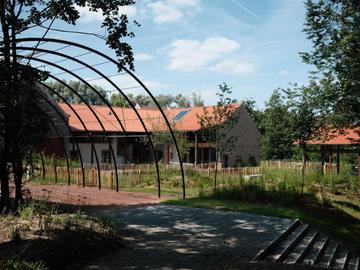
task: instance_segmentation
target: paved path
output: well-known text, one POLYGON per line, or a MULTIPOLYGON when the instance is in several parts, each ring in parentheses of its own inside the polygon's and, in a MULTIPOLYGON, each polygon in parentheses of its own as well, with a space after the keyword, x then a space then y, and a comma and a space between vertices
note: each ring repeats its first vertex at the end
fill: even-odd
POLYGON ((89 210, 116 218, 120 222, 121 233, 128 241, 126 247, 118 250, 99 260, 89 263, 84 269, 116 270, 121 269, 219 269, 223 265, 227 266, 242 260, 252 258, 263 248, 279 235, 292 221, 290 220, 238 212, 221 211, 159 204, 160 200, 153 195, 140 193, 126 192, 118 192, 104 189, 100 191, 95 188, 83 188, 74 186, 54 185, 29 185, 26 188, 31 196, 37 198, 44 198, 50 201, 72 204, 87 205, 89 210))
POLYGON ((282 232, 292 221, 290 220, 244 213, 202 209, 168 205, 150 205, 137 207, 125 210, 121 208, 110 208, 103 213, 107 215, 111 215, 121 223, 122 233, 129 241, 129 245, 124 249, 115 252, 90 264, 86 269, 206 269, 216 269, 222 264, 228 265, 231 260, 246 258, 251 258, 282 232))

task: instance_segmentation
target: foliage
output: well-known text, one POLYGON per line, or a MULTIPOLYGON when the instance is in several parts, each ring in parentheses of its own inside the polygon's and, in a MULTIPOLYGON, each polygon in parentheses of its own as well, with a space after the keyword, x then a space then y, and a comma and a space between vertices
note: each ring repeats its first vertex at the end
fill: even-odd
MULTIPOLYGON (((52 26, 56 20, 75 25, 80 16, 78 7, 87 8, 92 11, 101 13, 104 18, 102 25, 107 34, 103 38, 108 46, 115 51, 118 58, 118 65, 119 71, 127 66, 133 70, 133 53, 130 45, 123 39, 134 37, 133 33, 128 30, 128 21, 127 16, 119 13, 119 7, 135 4, 133 0, 96 1, 86 0, 76 0, 72 1, 64 0, 57 1, 29 0, 13 0, 9 1, 0 1, 0 20, 2 36, 1 47, 1 52, 3 56, 0 61, 0 77, 1 81, 0 90, 1 125, 0 142, 0 172, 1 190, 0 213, 9 209, 10 204, 9 193, 9 181, 11 172, 15 182, 16 190, 15 195, 16 199, 15 208, 22 197, 21 187, 23 172, 23 164, 26 154, 31 154, 32 150, 47 131, 48 117, 44 117, 42 105, 36 97, 36 82, 46 81, 46 74, 30 66, 31 59, 25 64, 19 64, 17 57, 16 40, 18 35, 25 34, 27 30, 35 28, 45 28, 43 38, 50 31, 54 30, 52 26)), ((97 99, 86 89, 74 82, 79 91, 83 91, 91 104, 98 104, 97 99)), ((35 50, 29 55, 30 59, 34 55, 35 50)))
POLYGON ((70 265, 76 262, 88 261, 91 256, 101 256, 117 247, 121 247, 122 241, 118 234, 118 224, 115 219, 106 217, 89 215, 82 212, 80 206, 68 205, 59 205, 46 201, 38 201, 32 200, 25 202, 22 206, 18 208, 16 215, 11 214, 0 216, 0 238, 1 242, 0 255, 0 269, 30 270, 51 269, 56 269, 60 262, 63 269, 73 269, 70 265), (21 235, 21 242, 18 236, 14 237, 14 231, 16 231, 16 235, 21 235), (66 261, 61 260, 66 257, 66 261))
MULTIPOLYGON (((167 127, 166 129, 162 123, 163 122, 158 122, 154 121, 152 124, 152 139, 154 144, 158 149, 158 147, 162 148, 164 153, 168 151, 174 151, 174 143, 173 138, 167 127)), ((174 134, 176 141, 178 145, 181 158, 184 158, 188 154, 190 150, 190 146, 186 137, 186 135, 182 132, 177 130, 175 123, 170 123, 171 128, 174 134)), ((147 146, 150 143, 148 138, 144 138, 144 142, 147 146)))
POLYGON ((217 93, 218 100, 216 106, 212 106, 211 113, 205 106, 203 109, 203 115, 196 115, 201 128, 201 135, 206 141, 215 145, 216 157, 216 165, 214 179, 214 191, 217 189, 217 166, 219 159, 219 155, 232 152, 238 137, 234 135, 230 135, 229 130, 235 126, 238 121, 239 117, 236 111, 237 107, 233 105, 237 100, 231 99, 232 89, 224 82, 219 85, 219 89, 217 93))
POLYGON ((196 93, 197 92, 192 92, 190 96, 190 100, 192 108, 193 107, 200 107, 204 106, 204 101, 200 94, 196 93))
MULTIPOLYGON (((79 81, 69 81, 68 83, 69 87, 65 86, 65 84, 56 81, 52 81, 46 84, 57 92, 58 96, 50 91, 49 93, 53 100, 60 102, 64 102, 58 95, 60 95, 68 102, 72 104, 79 104, 84 103, 79 96, 81 96, 85 101, 91 105, 105 105, 105 103, 98 94, 97 94, 88 86, 86 84, 79 81), (78 94, 76 94, 68 88, 70 87, 78 94)), ((107 94, 106 90, 101 87, 96 85, 92 85, 93 88, 100 93, 103 98, 107 100, 107 94)), ((63 82, 66 83, 66 81, 63 82)))
POLYGON ((292 133, 292 124, 291 126, 292 117, 289 111, 288 105, 285 97, 280 89, 276 89, 273 93, 269 100, 266 104, 261 123, 262 129, 261 153, 262 159, 287 159, 292 157, 293 140, 292 133))
POLYGON ((305 63, 314 65, 316 68, 315 74, 317 78, 317 92, 315 96, 318 100, 324 115, 326 115, 328 123, 341 127, 348 126, 360 126, 360 120, 360 55, 359 47, 360 39, 360 1, 334 0, 323 0, 317 1, 311 0, 307 0, 305 4, 307 12, 304 30, 308 39, 312 41, 313 45, 313 50, 309 52, 303 52, 301 55, 305 63))
POLYGON ((263 120, 265 115, 264 116, 264 112, 260 109, 258 109, 256 105, 256 101, 253 99, 245 99, 240 101, 240 103, 245 106, 247 112, 251 118, 254 122, 256 126, 261 134, 264 134, 263 120))
MULTIPOLYGON (((204 105, 204 102, 200 95, 194 92, 189 96, 185 96, 181 94, 174 96, 170 94, 161 94, 154 97, 157 101, 161 108, 184 108, 202 106, 204 105)), ((129 94, 127 96, 133 105, 138 105, 141 107, 156 107, 156 105, 152 99, 149 96, 142 94, 135 95, 129 94)), ((110 98, 111 104, 118 107, 130 107, 130 106, 125 98, 119 94, 112 94, 110 98)))

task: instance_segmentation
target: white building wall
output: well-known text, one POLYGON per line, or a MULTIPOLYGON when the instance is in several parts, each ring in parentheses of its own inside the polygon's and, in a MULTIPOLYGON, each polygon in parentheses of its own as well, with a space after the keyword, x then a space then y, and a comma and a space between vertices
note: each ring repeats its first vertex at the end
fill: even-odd
MULTIPOLYGON (((83 162, 85 164, 91 164, 91 143, 78 143, 79 148, 82 156, 83 162)), ((95 150, 99 160, 99 163, 104 163, 102 159, 102 151, 106 151, 110 150, 109 144, 107 143, 94 143, 95 150)), ((125 162, 125 156, 123 155, 118 155, 117 150, 117 138, 110 138, 112 147, 116 158, 116 163, 119 164, 124 164, 125 162)), ((127 154, 128 158, 127 163, 132 163, 132 146, 131 144, 127 146, 127 154)), ((69 156, 73 149, 73 144, 70 142, 68 142, 67 147, 67 151, 69 155, 69 156)), ((95 152, 94 154, 93 152, 93 164, 96 164, 95 152)), ((110 153, 111 158, 112 164, 113 162, 113 157, 111 151, 110 153)), ((75 152, 77 150, 76 143, 74 147, 75 152)))

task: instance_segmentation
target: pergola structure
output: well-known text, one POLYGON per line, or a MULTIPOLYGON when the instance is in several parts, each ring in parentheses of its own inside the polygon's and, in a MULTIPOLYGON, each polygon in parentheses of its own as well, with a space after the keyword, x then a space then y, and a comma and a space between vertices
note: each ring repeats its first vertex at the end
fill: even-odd
MULTIPOLYGON (((83 83, 98 96, 115 116, 118 124, 121 127, 126 137, 127 133, 123 123, 110 104, 97 90, 90 82, 98 80, 101 80, 107 84, 113 93, 119 93, 128 103, 135 113, 139 120, 150 143, 156 169, 157 173, 158 189, 158 194, 160 198, 160 173, 155 148, 152 137, 136 107, 127 96, 126 91, 130 89, 141 89, 154 101, 171 135, 178 155, 183 187, 183 196, 185 199, 185 180, 182 160, 180 154, 179 147, 169 121, 161 107, 151 92, 139 78, 132 72, 123 66, 119 71, 119 65, 117 60, 91 47, 66 40, 47 38, 20 38, 16 40, 17 60, 20 62, 24 60, 35 64, 35 68, 49 72, 49 78, 60 83, 80 99, 92 113, 103 131, 103 137, 108 141, 110 153, 115 161, 115 154, 110 139, 107 135, 106 129, 98 116, 89 103, 67 83, 63 80, 65 79, 59 75, 63 75, 77 80, 83 83), (114 78, 119 76, 126 77, 127 84, 132 83, 132 86, 124 86, 114 80, 114 78), (80 59, 90 55, 99 62, 93 63, 80 59), (85 70, 92 74, 94 78, 86 78, 80 73, 85 70), (100 68, 107 66, 106 72, 111 67, 115 74, 105 74, 105 71, 100 68)), ((64 157, 67 163, 68 175, 68 184, 70 184, 70 173, 69 158, 66 152, 62 130, 64 125, 68 131, 68 136, 72 137, 74 144, 72 146, 78 148, 80 165, 82 170, 83 186, 85 186, 85 177, 83 161, 79 147, 67 120, 62 111, 49 97, 49 93, 56 96, 71 109, 78 120, 82 125, 91 144, 95 150, 94 135, 88 131, 86 125, 71 104, 66 98, 43 82, 37 81, 38 85, 33 87, 34 96, 36 96, 46 103, 48 108, 43 113, 55 113, 62 122, 61 124, 55 122, 50 119, 51 125, 63 148, 64 157)), ((99 159, 94 151, 97 170, 98 172, 98 182, 99 190, 101 187, 101 168, 99 163, 99 159)), ((119 174, 116 162, 114 162, 116 185, 116 190, 119 190, 119 174)), ((2 49, 0 46, 0 56, 2 56, 2 49)), ((48 147, 51 148, 51 142, 48 142, 48 147)), ((43 160, 42 152, 40 153, 42 162, 43 160)))
POLYGON ((353 153, 357 154, 357 159, 358 175, 360 178, 360 136, 357 130, 353 129, 346 129, 342 130, 335 130, 327 132, 322 138, 314 139, 307 142, 307 145, 320 146, 320 149, 307 151, 312 152, 320 153, 323 167, 326 158, 331 165, 336 161, 336 171, 338 175, 340 172, 340 157, 341 153, 353 153), (333 159, 335 154, 335 160, 333 159))

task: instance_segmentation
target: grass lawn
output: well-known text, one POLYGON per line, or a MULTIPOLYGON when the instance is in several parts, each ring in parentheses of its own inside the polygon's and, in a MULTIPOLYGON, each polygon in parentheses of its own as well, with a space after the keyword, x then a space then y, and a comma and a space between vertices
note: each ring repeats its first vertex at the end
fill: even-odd
POLYGON ((277 205, 269 203, 263 204, 237 200, 216 199, 211 197, 170 200, 162 202, 165 204, 173 204, 194 207, 234 211, 240 211, 270 216, 294 219, 298 218, 304 222, 309 224, 329 234, 336 239, 356 249, 360 248, 360 201, 356 198, 351 199, 345 196, 340 196, 332 195, 326 204, 307 198, 301 198, 292 206, 277 205))

